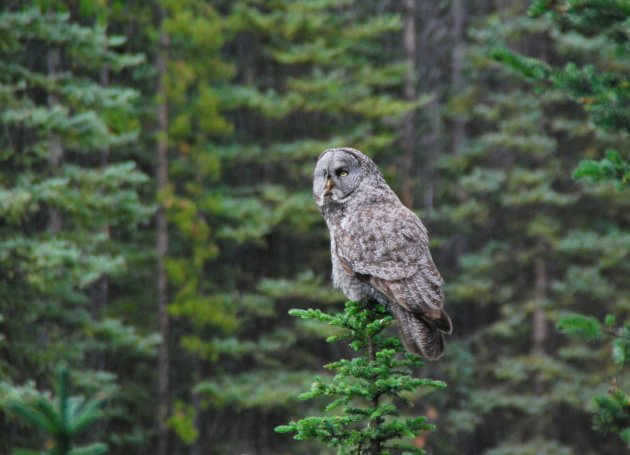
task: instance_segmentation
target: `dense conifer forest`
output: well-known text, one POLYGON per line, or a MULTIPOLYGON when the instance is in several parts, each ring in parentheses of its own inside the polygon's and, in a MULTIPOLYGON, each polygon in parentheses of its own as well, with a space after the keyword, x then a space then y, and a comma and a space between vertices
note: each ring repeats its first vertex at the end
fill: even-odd
POLYGON ((630 3, 626 0, 5 0, 0 3, 0 454, 241 454, 614 455, 630 451, 630 3), (332 286, 328 230, 312 198, 313 169, 322 150, 344 146, 356 148, 373 158, 403 203, 421 217, 430 234, 432 256, 445 281, 446 308, 455 326, 442 358, 431 363, 403 352, 387 308, 350 302, 332 286))

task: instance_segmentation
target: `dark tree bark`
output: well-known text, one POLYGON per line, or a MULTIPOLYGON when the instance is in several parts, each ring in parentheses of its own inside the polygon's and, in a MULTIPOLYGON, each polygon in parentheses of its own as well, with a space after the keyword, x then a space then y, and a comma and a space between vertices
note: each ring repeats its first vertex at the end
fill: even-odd
MULTIPOLYGON (((545 343, 547 339, 547 318, 543 308, 544 303, 546 299, 548 283, 547 267, 543 258, 539 256, 535 259, 534 268, 534 298, 536 303, 536 307, 532 316, 532 327, 531 350, 532 355, 541 357, 545 355, 545 343)), ((532 391, 535 396, 542 396, 545 392, 545 384, 535 375, 532 381, 532 391)), ((547 422, 543 419, 536 419, 532 428, 533 433, 537 435, 543 435, 548 429, 547 422)))
MULTIPOLYGON (((451 62, 452 66, 452 89, 457 93, 462 86, 463 82, 463 78, 462 74, 463 66, 465 43, 465 21, 466 15, 465 4, 463 0, 453 0, 451 5, 452 27, 452 58, 451 62)), ((465 141, 465 120, 460 116, 456 116, 453 121, 452 130, 452 151, 457 154, 461 149, 465 141)))
POLYGON ((535 279, 534 287, 535 291, 535 298, 538 303, 537 307, 534 312, 532 319, 532 353, 535 355, 544 355, 544 344, 547 338, 547 322, 545 312, 541 306, 545 300, 546 296, 548 281, 546 263, 542 257, 536 258, 534 267, 535 279))
MULTIPOLYGON (((168 224, 165 205, 162 201, 158 208, 156 222, 157 235, 156 240, 157 264, 157 307, 159 332, 162 338, 158 353, 158 442, 157 455, 168 455, 168 428, 167 423, 169 412, 169 385, 170 367, 169 344, 169 317, 167 312, 168 296, 168 281, 165 266, 165 262, 168 251, 168 224)), ((168 130, 169 122, 167 96, 166 89, 167 55, 169 47, 169 38, 161 28, 163 17, 163 10, 158 8, 158 27, 160 31, 156 61, 156 66, 158 73, 158 92, 157 117, 158 135, 156 147, 156 178, 158 195, 163 193, 168 185, 168 130)))
MULTIPOLYGON (((416 146, 416 130, 415 125, 416 119, 415 110, 411 110, 405 116, 403 120, 402 143, 402 169, 404 173, 401 195, 401 202, 408 207, 412 207, 414 202, 415 181, 413 169, 414 169, 416 146)), ((408 101, 413 101, 417 98, 416 81, 416 54, 417 50, 416 39, 416 11, 417 9, 416 0, 405 0, 404 5, 404 13, 405 19, 403 31, 403 38, 405 58, 409 66, 409 70, 406 76, 404 88, 404 98, 408 101)))
POLYGON ((441 135, 442 131, 441 95, 448 80, 443 70, 443 66, 440 58, 445 54, 448 43, 446 39, 448 27, 447 18, 442 13, 440 2, 419 2, 417 15, 419 20, 418 41, 416 58, 418 63, 417 69, 421 90, 432 95, 432 99, 423 109, 423 118, 424 124, 419 155, 421 159, 418 173, 423 183, 423 206, 430 211, 434 206, 434 196, 436 183, 434 173, 435 163, 443 148, 441 135))
MULTIPOLYGON (((99 319, 102 311, 107 305, 109 297, 109 276, 103 275, 90 286, 90 293, 89 291, 91 314, 94 319, 99 319)), ((102 87, 108 87, 110 83, 110 68, 106 64, 101 71, 101 75, 100 79, 102 87)), ((109 163, 110 148, 106 147, 101 150, 99 159, 100 165, 104 167, 109 163)), ((101 353, 96 355, 94 362, 95 369, 105 369, 105 355, 101 353)), ((110 226, 104 226, 103 231, 108 240, 111 236, 110 226)))
MULTIPOLYGON (((54 132, 50 137, 49 153, 48 158, 48 164, 52 173, 56 172, 60 167, 63 159, 63 147, 60 135, 54 132)), ((56 48, 52 48, 47 51, 46 56, 47 69, 50 79, 55 80, 57 77, 58 70, 60 63, 60 51, 56 48)), ((55 208, 51 207, 48 211, 48 221, 47 228, 53 234, 58 234, 62 228, 62 214, 55 208)), ((53 107, 59 103, 54 87, 48 92, 47 101, 49 107, 53 107)))

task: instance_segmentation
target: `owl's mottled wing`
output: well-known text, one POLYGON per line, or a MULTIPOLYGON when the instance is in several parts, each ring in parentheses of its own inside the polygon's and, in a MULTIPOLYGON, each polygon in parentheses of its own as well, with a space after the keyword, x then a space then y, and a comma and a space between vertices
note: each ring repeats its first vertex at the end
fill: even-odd
POLYGON ((337 246, 337 254, 350 265, 354 272, 390 280, 397 280, 406 278, 416 273, 416 265, 426 262, 428 249, 428 239, 426 230, 418 218, 404 206, 391 206, 394 204, 374 204, 354 214, 350 222, 335 228, 335 239, 337 246))
POLYGON ((415 214, 402 205, 375 204, 356 214, 351 225, 336 229, 336 252, 342 265, 347 272, 363 275, 373 287, 408 311, 429 321, 440 320, 442 316, 443 296, 441 288, 443 281, 432 260, 428 247, 428 236, 425 228, 415 214))

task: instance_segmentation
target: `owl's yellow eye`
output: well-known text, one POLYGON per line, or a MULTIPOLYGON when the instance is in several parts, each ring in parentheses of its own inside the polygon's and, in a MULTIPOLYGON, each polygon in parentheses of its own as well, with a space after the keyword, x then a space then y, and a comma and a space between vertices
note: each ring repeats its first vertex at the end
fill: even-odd
POLYGON ((339 169, 336 171, 336 175, 339 177, 344 177, 348 175, 348 171, 344 169, 339 169))

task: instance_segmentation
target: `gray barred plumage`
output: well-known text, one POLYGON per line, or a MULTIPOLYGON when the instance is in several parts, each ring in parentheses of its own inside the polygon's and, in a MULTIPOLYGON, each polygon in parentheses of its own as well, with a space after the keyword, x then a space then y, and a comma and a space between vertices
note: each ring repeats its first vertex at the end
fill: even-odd
POLYGON ((319 157, 314 174, 313 192, 316 203, 330 230, 333 282, 350 300, 374 300, 389 306, 398 323, 402 341, 408 351, 433 360, 440 357, 444 350, 443 334, 452 332, 451 320, 443 309, 442 278, 434 264, 429 251, 427 230, 417 216, 403 205, 388 185, 374 162, 364 154, 352 148, 338 148, 324 151, 319 157))

